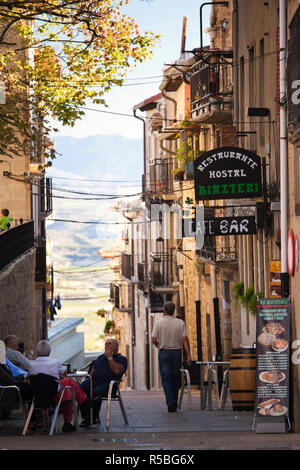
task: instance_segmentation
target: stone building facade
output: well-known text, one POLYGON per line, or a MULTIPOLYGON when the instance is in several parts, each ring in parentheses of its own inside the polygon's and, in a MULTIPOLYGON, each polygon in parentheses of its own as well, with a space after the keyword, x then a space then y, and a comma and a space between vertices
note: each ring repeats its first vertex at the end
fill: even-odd
MULTIPOLYGON (((28 142, 21 131, 16 131, 16 140, 24 141, 22 154, 16 154, 12 158, 6 154, 2 155, 0 162, 0 197, 1 205, 0 210, 7 208, 12 219, 8 237, 4 231, 0 235, 0 249, 2 258, 7 255, 8 263, 1 263, 0 282, 0 335, 2 339, 8 334, 18 334, 25 344, 25 350, 33 349, 39 339, 47 337, 46 269, 46 235, 45 220, 52 210, 52 197, 51 180, 45 177, 44 164, 44 156, 39 154, 38 159, 35 150, 36 146, 42 144, 44 137, 41 132, 37 140, 28 142), (32 220, 33 227, 28 232, 28 236, 32 237, 32 246, 29 251, 22 243, 22 235, 19 229, 22 224, 29 226, 32 220)), ((31 60, 19 34, 12 27, 9 37, 10 42, 19 48, 19 54, 24 62, 31 60)), ((27 96, 24 96, 24 103, 22 111, 29 130, 32 125, 32 117, 28 103, 27 96)), ((10 104, 6 97, 4 88, 4 103, 0 105, 4 108, 10 104)), ((14 89, 9 88, 10 93, 14 94, 14 89)), ((25 134, 30 136, 30 131, 25 134)))

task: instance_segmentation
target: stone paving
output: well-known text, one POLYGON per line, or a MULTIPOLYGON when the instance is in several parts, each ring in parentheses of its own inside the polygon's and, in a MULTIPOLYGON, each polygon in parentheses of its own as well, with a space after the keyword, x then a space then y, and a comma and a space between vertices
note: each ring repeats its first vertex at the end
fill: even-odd
MULTIPOLYGON (((188 402, 185 394, 181 410, 175 413, 168 413, 164 401, 164 396, 162 392, 137 391, 123 391, 122 394, 130 425, 125 425, 117 402, 112 403, 111 424, 109 431, 105 430, 104 424, 106 403, 103 403, 101 413, 101 424, 95 427, 85 428, 80 428, 78 432, 65 434, 59 432, 52 437, 40 431, 24 436, 20 436, 23 424, 22 417, 19 412, 13 412, 14 419, 0 420, 0 449, 70 449, 93 450, 108 449, 145 450, 162 449, 166 450, 209 449, 300 449, 300 434, 293 433, 283 434, 257 434, 252 430, 253 412, 234 412, 229 401, 226 405, 225 410, 217 410, 215 401, 213 411, 200 411, 200 399, 198 390, 193 390, 192 398, 192 409, 188 409, 188 402)), ((62 416, 58 417, 62 424, 62 416)))

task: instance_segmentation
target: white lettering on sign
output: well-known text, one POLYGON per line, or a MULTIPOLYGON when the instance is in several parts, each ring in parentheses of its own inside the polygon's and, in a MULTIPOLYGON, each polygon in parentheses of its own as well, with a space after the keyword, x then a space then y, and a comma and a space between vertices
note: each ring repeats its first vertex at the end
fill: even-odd
POLYGON ((217 170, 219 171, 211 170, 209 172, 209 178, 214 178, 212 179, 218 178, 245 177, 247 176, 244 170, 245 169, 240 169, 234 170, 228 169, 230 170, 217 170))
POLYGON ((239 222, 235 219, 229 221, 225 219, 220 222, 219 228, 220 226, 220 232, 223 234, 227 234, 248 233, 249 231, 249 220, 245 219, 239 222))
MULTIPOLYGON (((208 157, 199 164, 197 168, 199 170, 202 172, 204 171, 206 167, 210 165, 215 161, 226 158, 226 159, 230 158, 231 159, 237 159, 245 163, 249 166, 254 170, 257 166, 257 163, 250 157, 244 154, 243 154, 236 152, 230 151, 232 152, 225 151, 223 152, 219 152, 208 157)), ((243 171, 241 170, 235 170, 238 171, 243 171)), ((226 170, 229 171, 231 170, 226 170)))
POLYGON ((300 104, 300 80, 296 80, 292 82, 292 89, 293 89, 297 90, 293 92, 291 98, 292 103, 296 105, 300 104))

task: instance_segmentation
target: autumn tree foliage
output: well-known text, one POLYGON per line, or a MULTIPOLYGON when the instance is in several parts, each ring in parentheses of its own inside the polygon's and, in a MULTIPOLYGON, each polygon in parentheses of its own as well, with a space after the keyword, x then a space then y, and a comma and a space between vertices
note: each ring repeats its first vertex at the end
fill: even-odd
POLYGON ((52 117, 65 125, 73 126, 84 114, 84 107, 89 99, 94 103, 105 105, 105 94, 115 85, 122 85, 128 71, 138 63, 150 57, 158 37, 151 32, 140 33, 138 24, 125 13, 128 0, 65 0, 21 1, 8 0, 0 2, 0 81, 2 85, 0 91, 0 153, 12 158, 34 148, 36 157, 47 150, 47 135, 52 131, 47 120, 52 117))

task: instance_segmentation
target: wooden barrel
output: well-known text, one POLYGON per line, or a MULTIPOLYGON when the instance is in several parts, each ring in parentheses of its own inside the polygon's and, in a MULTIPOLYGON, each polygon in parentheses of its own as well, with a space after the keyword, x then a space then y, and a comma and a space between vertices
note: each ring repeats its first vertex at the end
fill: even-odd
POLYGON ((229 385, 232 402, 233 410, 238 411, 254 411, 255 393, 255 377, 256 355, 256 350, 253 348, 241 348, 239 349, 233 349, 230 362, 229 385))

